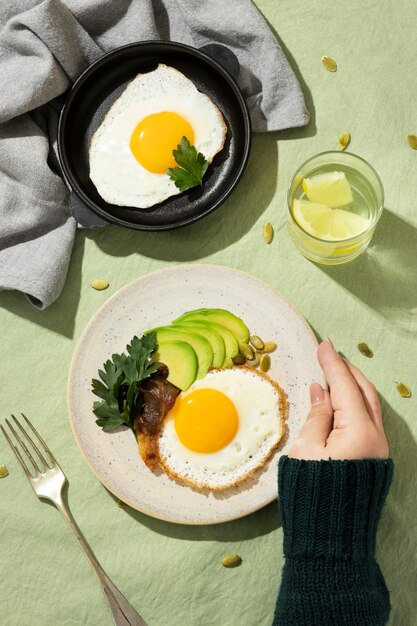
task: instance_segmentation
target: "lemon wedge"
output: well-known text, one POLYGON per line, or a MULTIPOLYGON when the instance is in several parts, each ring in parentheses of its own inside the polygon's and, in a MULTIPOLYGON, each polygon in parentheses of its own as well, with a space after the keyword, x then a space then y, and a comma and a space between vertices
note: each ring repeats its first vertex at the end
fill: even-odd
POLYGON ((322 204, 301 200, 295 199, 293 203, 293 214, 296 221, 303 230, 309 234, 319 239, 332 241, 348 239, 359 235, 367 229, 370 223, 369 219, 342 209, 334 208, 322 204))
POLYGON ((310 178, 304 178, 302 185, 305 193, 311 202, 327 205, 327 207, 335 208, 347 205, 353 201, 352 189, 343 172, 334 171, 314 176, 310 178))

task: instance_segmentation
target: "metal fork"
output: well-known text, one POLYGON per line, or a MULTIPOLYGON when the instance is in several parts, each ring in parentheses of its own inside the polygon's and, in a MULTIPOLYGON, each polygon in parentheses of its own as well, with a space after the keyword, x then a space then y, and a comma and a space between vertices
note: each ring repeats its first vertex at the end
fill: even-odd
POLYGON ((25 430, 15 416, 11 416, 21 434, 18 433, 9 421, 5 420, 12 434, 22 449, 22 454, 2 426, 0 427, 7 441, 17 458, 30 484, 38 497, 49 500, 60 512, 78 541, 97 577, 106 598, 116 626, 147 626, 142 618, 115 586, 104 571, 83 537, 62 497, 63 489, 68 483, 66 477, 45 442, 26 416, 21 414, 31 432, 32 436, 25 430), (43 448, 42 451, 32 438, 34 433, 43 448), (44 455, 48 458, 47 462, 44 455))

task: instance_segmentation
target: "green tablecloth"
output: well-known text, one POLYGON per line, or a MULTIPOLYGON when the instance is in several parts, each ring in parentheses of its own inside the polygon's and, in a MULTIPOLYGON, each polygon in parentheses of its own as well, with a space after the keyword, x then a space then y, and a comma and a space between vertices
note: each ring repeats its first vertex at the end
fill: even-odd
MULTIPOLYGON (((415 33, 417 6, 410 0, 393 1, 353 0, 349 3, 257 0, 257 5, 278 35, 302 85, 313 118, 308 128, 255 136, 248 169, 233 196, 216 212, 190 228, 160 234, 132 232, 112 226, 98 231, 78 232, 67 281, 61 298, 45 312, 36 311, 19 292, 0 293, 0 322, 2 331, 0 416, 24 411, 36 422, 70 479, 70 508, 95 553, 113 581, 152 626, 268 626, 271 621, 282 568, 282 529, 276 503, 239 521, 211 527, 190 527, 164 523, 127 508, 121 508, 87 468, 72 436, 66 408, 66 380, 73 350, 88 320, 111 294, 134 278, 173 262, 208 262, 239 268, 267 281, 297 306, 319 336, 331 336, 336 346, 374 381, 383 400, 385 424, 396 466, 394 480, 379 528, 377 552, 392 598, 391 626, 416 625, 417 535, 415 510, 417 463, 416 427, 417 301, 417 176, 417 154, 405 142, 406 133, 417 133, 417 49, 415 33), (308 262, 291 246, 286 229, 286 188, 291 175, 300 162, 320 151, 334 149, 338 134, 347 129, 352 135, 350 150, 370 161, 381 175, 386 194, 386 208, 369 251, 349 266, 327 269, 308 262), (227 571, 218 560, 229 552, 238 552, 244 560, 240 567, 227 571), (328 53, 338 61, 338 73, 330 74, 321 67, 320 56, 328 53), (269 247, 262 240, 262 226, 269 220, 275 227, 275 239, 269 247), (415 393, 410 399, 402 399, 396 391, 395 380, 405 381, 415 393), (91 281, 99 276, 110 280, 110 289, 100 293, 90 288, 91 281), (355 346, 365 340, 376 352, 372 361, 363 357, 355 346)), ((0 464, 6 463, 11 474, 0 482, 1 531, 0 622, 3 626, 112 625, 112 620, 91 569, 58 513, 35 498, 9 449, 0 441, 0 464)))

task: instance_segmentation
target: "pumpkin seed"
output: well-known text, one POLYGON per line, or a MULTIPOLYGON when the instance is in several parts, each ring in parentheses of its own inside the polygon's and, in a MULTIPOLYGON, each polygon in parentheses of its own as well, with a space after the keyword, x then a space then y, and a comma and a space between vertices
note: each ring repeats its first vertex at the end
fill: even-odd
POLYGON ((258 353, 256 353, 253 358, 254 359, 250 359, 246 360, 246 364, 251 367, 257 367, 259 364, 261 359, 261 355, 258 353))
POLYGON ((254 352, 252 348, 249 344, 243 343, 239 343, 239 350, 242 355, 247 359, 252 359, 254 354, 254 352))
POLYGON ((224 567, 235 567, 241 564, 242 562, 242 558, 237 554, 228 554, 221 559, 221 562, 224 567))
POLYGON ((125 508, 127 505, 126 503, 119 499, 118 501, 117 499, 117 506, 121 508, 125 508))
POLYGON ((250 337, 250 342, 255 349, 260 350, 264 348, 264 342, 258 336, 254 335, 250 337))
POLYGON ((338 138, 337 143, 338 146, 341 151, 345 150, 348 145, 350 141, 350 133, 347 131, 345 131, 340 134, 338 138))
POLYGON ((337 64, 335 60, 330 56, 324 54, 321 58, 321 62, 325 69, 329 71, 330 72, 336 72, 337 70, 337 64))
POLYGON ((408 398, 412 396, 410 388, 407 385, 402 382, 395 382, 399 395, 404 398, 408 398))
POLYGON ((362 342, 357 345, 360 352, 365 356, 369 358, 372 358, 373 356, 373 352, 372 350, 366 343, 362 342))
POLYGON ((104 290, 108 288, 109 287, 109 283, 107 280, 103 279, 96 279, 91 283, 91 287, 97 290, 104 290))
POLYGON ((412 149, 417 150, 417 136, 413 134, 408 134, 406 138, 409 145, 412 149))
POLYGON ((269 244, 271 243, 273 239, 274 233, 273 227, 271 223, 266 223, 263 228, 263 236, 266 243, 269 244))
POLYGON ((9 475, 9 472, 6 466, 4 465, 0 465, 0 478, 3 478, 9 475))
POLYGON ((270 355, 268 354, 263 354, 260 361, 260 370, 265 373, 270 369, 271 361, 270 355))
POLYGON ((243 365, 246 363, 246 359, 244 355, 242 354, 238 354, 232 358, 232 361, 234 365, 243 365))
POLYGON ((264 343, 264 347, 258 352, 265 353, 271 352, 273 351, 277 348, 277 344, 274 342, 272 341, 268 341, 264 343))

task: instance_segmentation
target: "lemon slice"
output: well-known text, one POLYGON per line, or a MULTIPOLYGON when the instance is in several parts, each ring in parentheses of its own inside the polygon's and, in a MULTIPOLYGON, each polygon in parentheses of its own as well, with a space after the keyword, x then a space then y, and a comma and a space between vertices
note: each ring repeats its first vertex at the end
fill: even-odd
POLYGON ((369 219, 342 209, 333 209, 323 204, 315 203, 307 201, 295 199, 293 205, 293 213, 294 217, 302 229, 309 234, 319 239, 332 241, 348 239, 356 236, 368 229, 370 223, 369 219))
POLYGON ((353 201, 353 197, 351 187, 343 172, 334 171, 314 176, 310 178, 304 178, 302 185, 305 193, 311 202, 327 205, 327 207, 335 208, 347 205, 353 201))

